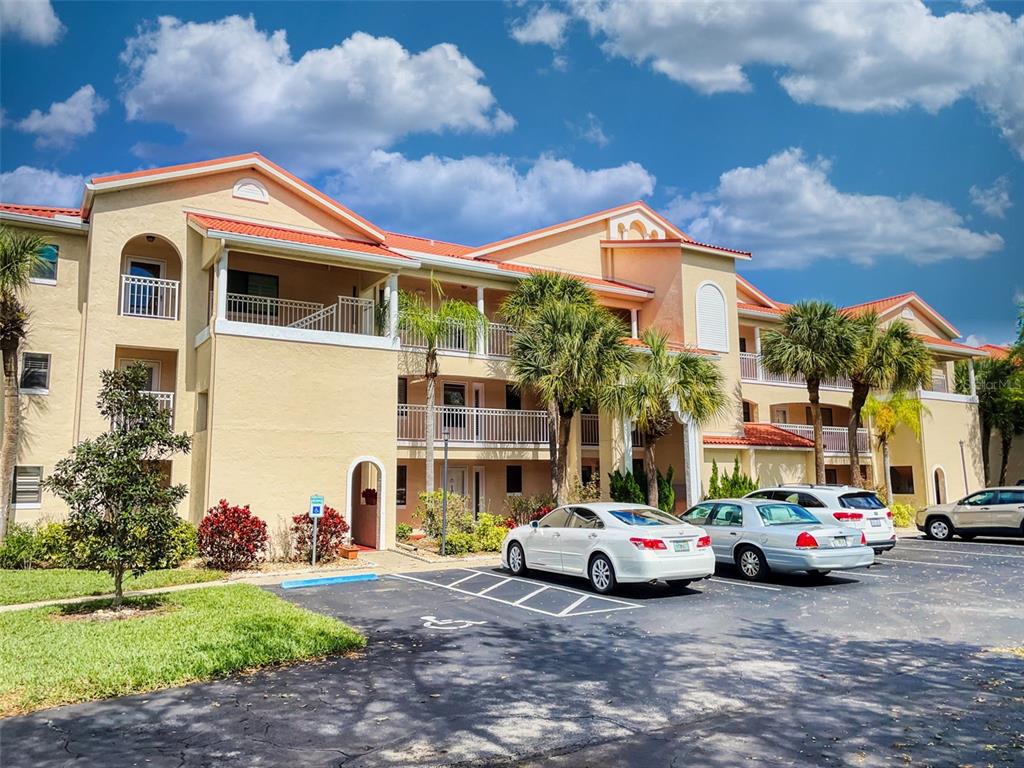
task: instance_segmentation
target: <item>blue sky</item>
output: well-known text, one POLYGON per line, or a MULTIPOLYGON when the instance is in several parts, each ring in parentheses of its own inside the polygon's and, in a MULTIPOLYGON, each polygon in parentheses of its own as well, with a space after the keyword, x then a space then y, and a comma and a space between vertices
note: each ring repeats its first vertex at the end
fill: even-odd
POLYGON ((265 153, 384 227, 475 244, 641 197, 699 239, 755 252, 742 273, 783 301, 813 296, 847 304, 914 289, 975 341, 1003 342, 1014 336, 1015 301, 1024 295, 1024 202, 1024 3, 921 4, 912 0, 864 5, 734 3, 726 6, 595 3, 55 3, 0 0, 3 34, 0 62, 3 124, 0 135, 0 194, 6 201, 77 205, 82 177, 253 150, 265 153))

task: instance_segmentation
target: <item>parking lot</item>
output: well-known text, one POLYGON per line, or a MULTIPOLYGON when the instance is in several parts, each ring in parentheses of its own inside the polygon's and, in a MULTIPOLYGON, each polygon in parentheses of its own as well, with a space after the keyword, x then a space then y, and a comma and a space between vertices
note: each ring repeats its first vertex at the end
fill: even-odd
POLYGON ((1024 766, 1024 661, 992 650, 1024 644, 1024 545, 1002 540, 939 542, 904 540, 869 570, 830 576, 819 583, 795 574, 750 585, 727 568, 683 591, 650 584, 624 587, 611 597, 596 596, 583 581, 539 574, 522 580, 498 569, 470 568, 396 575, 375 581, 279 591, 285 598, 352 623, 370 637, 364 654, 113 701, 74 706, 4 722, 5 765, 375 766, 379 765, 766 766, 1024 766))

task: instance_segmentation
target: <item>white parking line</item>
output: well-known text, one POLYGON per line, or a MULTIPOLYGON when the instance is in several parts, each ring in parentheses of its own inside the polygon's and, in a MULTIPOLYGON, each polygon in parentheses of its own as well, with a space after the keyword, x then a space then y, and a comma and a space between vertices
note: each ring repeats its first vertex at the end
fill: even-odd
POLYGON ((890 578, 890 576, 888 575, 873 573, 866 571, 858 571, 854 572, 840 572, 836 575, 847 575, 853 577, 865 576, 881 578, 890 578))
MULTIPOLYGON (((1024 545, 987 541, 968 542, 961 540, 954 540, 949 542, 949 546, 958 545, 969 547, 991 546, 998 547, 1007 547, 1020 551, 1024 551, 1024 545)), ((916 549, 918 543, 928 544, 935 543, 932 539, 916 538, 903 538, 899 539, 899 544, 913 544, 916 549)))
POLYGON ((882 562, 888 563, 891 562, 911 564, 933 567, 948 567, 966 569, 972 569, 974 566, 949 563, 938 563, 923 561, 904 560, 887 557, 882 562))
POLYGON ((711 577, 707 580, 728 585, 740 586, 771 591, 782 591, 781 588, 737 581, 728 580, 715 577, 711 577))
POLYGON ((455 586, 459 584, 474 578, 481 574, 477 572, 470 573, 470 575, 457 580, 448 586, 455 586))
POLYGON ((584 596, 579 598, 564 609, 557 615, 564 616, 568 614, 575 608, 591 597, 589 596, 584 596))
POLYGON ((519 605, 524 602, 536 595, 548 589, 546 585, 536 590, 527 594, 527 595, 512 603, 514 605, 519 605))
POLYGON ((1024 555, 1004 554, 987 552, 973 551, 965 549, 940 548, 917 546, 908 548, 908 551, 919 551, 938 552, 946 554, 952 554, 974 556, 984 556, 1000 558, 1024 559, 1024 555))
POLYGON ((511 579, 506 578, 496 583, 491 586, 484 589, 475 594, 483 595, 506 584, 510 583, 511 579))
MULTIPOLYGON (((609 597, 589 592, 585 592, 567 587, 552 585, 546 585, 549 589, 572 593, 578 595, 584 595, 598 600, 616 603, 631 608, 641 607, 639 604, 616 598, 609 597)), ((537 585, 536 581, 513 576, 508 576, 506 580, 520 582, 532 585, 537 585)), ((471 569, 465 570, 471 570, 475 573, 493 576, 500 578, 496 573, 471 569)))

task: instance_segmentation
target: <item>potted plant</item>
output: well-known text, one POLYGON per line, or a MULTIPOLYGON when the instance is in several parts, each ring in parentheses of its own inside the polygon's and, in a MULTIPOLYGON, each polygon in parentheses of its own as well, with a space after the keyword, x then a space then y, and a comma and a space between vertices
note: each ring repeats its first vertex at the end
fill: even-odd
POLYGON ((377 496, 378 498, 377 490, 372 488, 367 488, 362 491, 362 497, 365 505, 370 506, 375 506, 377 503, 377 496))
POLYGON ((353 560, 357 558, 359 549, 350 539, 342 544, 339 550, 339 556, 343 559, 353 560))

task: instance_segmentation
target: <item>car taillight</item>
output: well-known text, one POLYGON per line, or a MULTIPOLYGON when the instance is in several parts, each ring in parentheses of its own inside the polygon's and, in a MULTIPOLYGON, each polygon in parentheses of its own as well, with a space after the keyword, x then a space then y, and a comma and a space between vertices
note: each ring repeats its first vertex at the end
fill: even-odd
POLYGON ((697 542, 697 548, 706 548, 711 546, 711 541, 710 536, 704 535, 699 538, 697 542))
POLYGON ((861 536, 861 545, 867 545, 867 541, 866 536, 862 531, 861 536))
POLYGON ((886 517, 890 520, 894 519, 893 518, 893 514, 891 510, 887 510, 886 513, 886 517))
POLYGON ((668 548, 662 539, 651 539, 645 538, 633 537, 629 540, 637 549, 644 550, 665 550, 668 548))
POLYGON ((809 532, 801 532, 796 539, 796 548, 817 548, 818 544, 815 538, 809 532))
POLYGON ((858 521, 863 520, 863 514, 859 512, 834 512, 833 517, 837 520, 843 522, 858 521))

